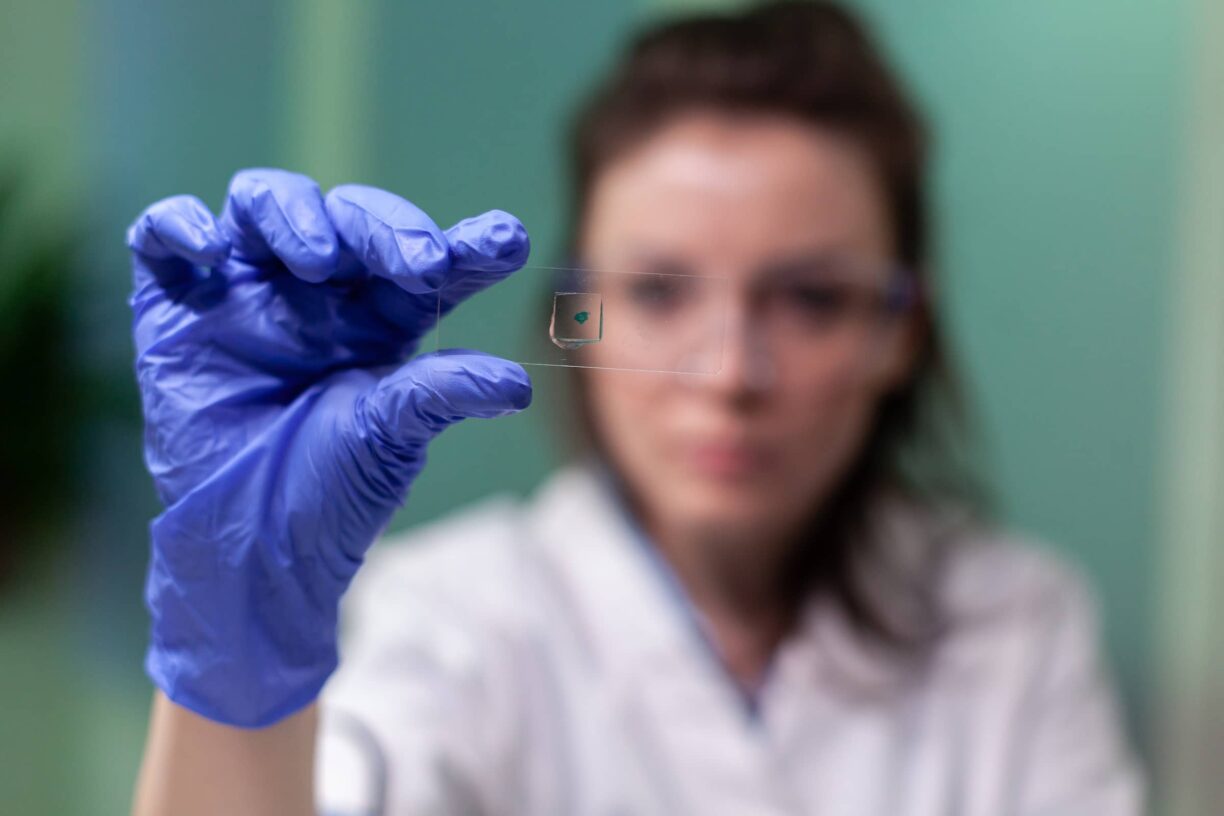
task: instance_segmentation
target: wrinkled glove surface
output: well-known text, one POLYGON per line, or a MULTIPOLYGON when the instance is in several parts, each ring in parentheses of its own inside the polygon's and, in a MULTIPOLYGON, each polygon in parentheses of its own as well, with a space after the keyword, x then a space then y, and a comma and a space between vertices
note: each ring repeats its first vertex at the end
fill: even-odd
POLYGON ((400 505, 425 461, 426 443, 442 430, 464 417, 495 417, 523 409, 532 401, 530 379, 517 364, 472 351, 452 350, 412 357, 419 340, 452 306, 524 265, 529 239, 519 220, 496 209, 442 231, 414 204, 380 189, 354 185, 336 187, 324 197, 311 179, 281 170, 253 169, 235 175, 219 219, 191 195, 168 198, 150 206, 127 231, 134 272, 133 309, 137 375, 145 421, 144 457, 165 510, 151 525, 152 553, 145 593, 153 628, 145 666, 152 680, 174 701, 220 723, 252 727, 270 724, 311 702, 337 664, 338 603, 367 550, 400 505))

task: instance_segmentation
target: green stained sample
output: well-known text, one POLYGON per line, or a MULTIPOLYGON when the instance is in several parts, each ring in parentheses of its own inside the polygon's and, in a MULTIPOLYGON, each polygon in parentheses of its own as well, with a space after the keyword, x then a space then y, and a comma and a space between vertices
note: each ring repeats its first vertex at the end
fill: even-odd
POLYGON ((572 351, 601 341, 603 333, 603 305, 601 296, 597 293, 583 293, 559 292, 554 294, 554 306, 549 328, 549 335, 554 345, 567 351, 572 351))

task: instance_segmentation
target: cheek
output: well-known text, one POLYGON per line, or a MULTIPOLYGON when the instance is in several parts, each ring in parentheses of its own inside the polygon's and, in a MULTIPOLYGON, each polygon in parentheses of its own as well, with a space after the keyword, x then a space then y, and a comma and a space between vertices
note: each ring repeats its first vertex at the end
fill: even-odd
POLYGON ((589 371, 584 374, 587 408, 594 431, 604 445, 606 453, 622 468, 634 472, 641 468, 641 460, 647 458, 654 445, 652 441, 658 437, 663 416, 662 403, 666 397, 664 390, 653 376, 611 371, 589 371))
POLYGON ((859 451, 873 420, 879 396, 872 384, 853 371, 803 383, 794 384, 787 394, 786 403, 787 422, 781 424, 789 430, 783 448, 788 460, 788 471, 803 482, 805 492, 819 494, 828 491, 845 471, 859 451))

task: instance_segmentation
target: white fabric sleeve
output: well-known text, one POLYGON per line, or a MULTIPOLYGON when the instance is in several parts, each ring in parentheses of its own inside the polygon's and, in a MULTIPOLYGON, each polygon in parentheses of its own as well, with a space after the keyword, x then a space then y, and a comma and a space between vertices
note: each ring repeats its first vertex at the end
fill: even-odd
POLYGON ((327 816, 423 814, 489 814, 514 810, 515 753, 511 748, 515 731, 513 630, 515 617, 497 612, 497 587, 514 579, 503 572, 509 556, 502 535, 491 535, 478 524, 465 524, 431 540, 377 545, 344 601, 341 666, 322 693, 320 747, 315 765, 318 812, 327 816))
POLYGON ((1048 624, 1026 709, 1025 735, 1018 780, 1019 816, 1075 816, 1082 813, 1098 816, 1138 816, 1144 809, 1143 777, 1130 751, 1114 689, 1102 655, 1096 602, 1080 578, 1069 571, 1061 570, 1051 591, 1042 594, 1048 605, 1042 616, 1048 624))

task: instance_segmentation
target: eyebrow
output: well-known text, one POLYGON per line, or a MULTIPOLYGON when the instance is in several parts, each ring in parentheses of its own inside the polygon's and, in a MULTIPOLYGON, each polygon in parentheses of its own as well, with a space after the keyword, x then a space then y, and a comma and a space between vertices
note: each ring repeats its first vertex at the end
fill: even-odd
MULTIPOLYGON (((847 271, 856 272, 878 265, 849 250, 839 246, 812 250, 803 250, 769 259, 749 267, 750 280, 765 281, 823 272, 830 278, 843 279, 847 271)), ((653 274, 668 274, 689 276, 698 274, 699 270, 695 265, 685 260, 646 248, 638 247, 624 254, 622 264, 645 269, 653 274)), ((882 262, 878 266, 891 269, 893 264, 882 262)))
POLYGON ((638 248, 625 254, 623 264, 628 265, 648 268, 652 274, 669 274, 690 276, 697 274, 694 265, 686 261, 649 250, 638 248))
POLYGON ((825 249, 827 250, 810 251, 768 260, 760 264, 754 269, 755 277, 784 277, 799 273, 808 273, 814 270, 842 270, 848 266, 856 266, 862 261, 846 251, 837 249, 825 249))

